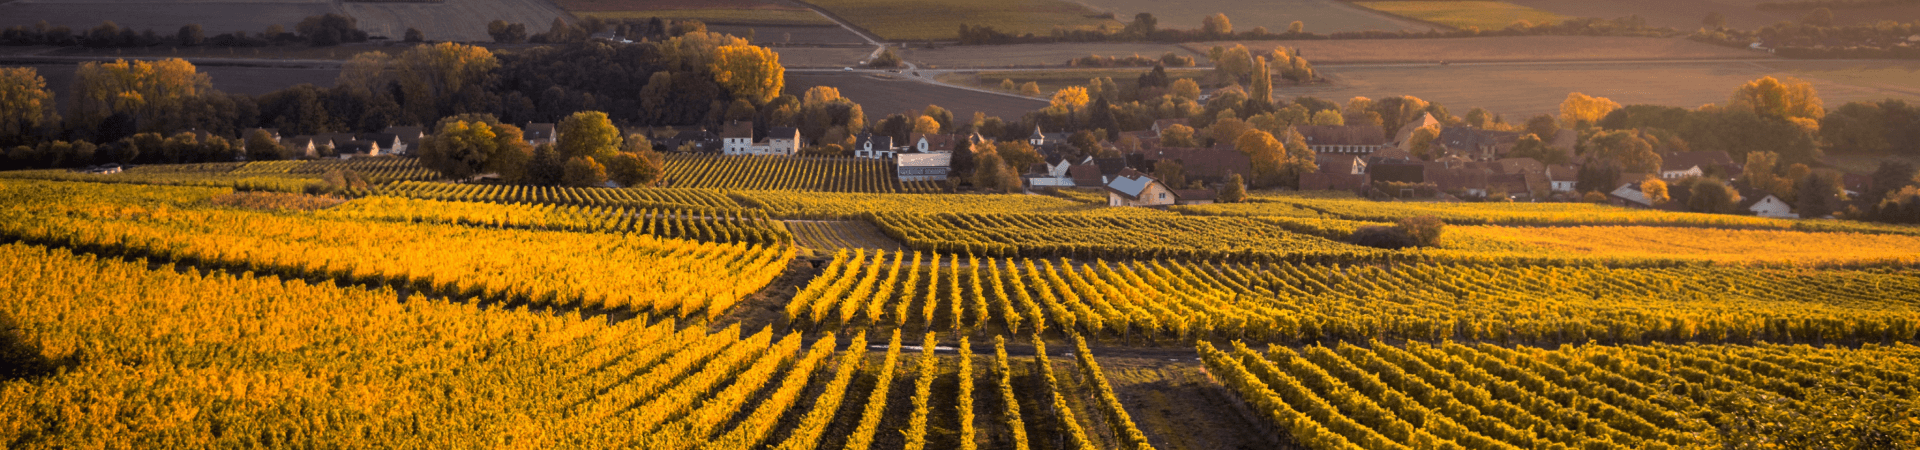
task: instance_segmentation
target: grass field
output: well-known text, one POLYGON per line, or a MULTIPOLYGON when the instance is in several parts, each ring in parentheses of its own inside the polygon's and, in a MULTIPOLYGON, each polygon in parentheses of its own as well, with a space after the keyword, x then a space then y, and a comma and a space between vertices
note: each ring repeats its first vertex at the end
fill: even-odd
POLYGON ((1521 20, 1531 24, 1556 23, 1566 18, 1556 14, 1500 1, 1381 1, 1377 2, 1355 2, 1354 4, 1386 13, 1440 24, 1459 29, 1477 28, 1483 30, 1502 29, 1521 20))
POLYGON ((1087 29, 1105 26, 1118 27, 1120 22, 1094 16, 1098 14, 1082 5, 1061 0, 814 0, 813 4, 826 9, 885 40, 957 40, 959 25, 988 25, 1006 33, 1047 35, 1056 28, 1073 29, 1087 29))
POLYGON ((609 19, 648 19, 656 17, 666 20, 697 20, 709 23, 769 25, 833 25, 832 21, 810 10, 754 9, 675 9, 671 10, 608 11, 592 11, 576 12, 576 15, 598 17, 609 19))
POLYGON ((1323 34, 1345 32, 1379 30, 1392 31, 1429 29, 1428 25, 1355 6, 1348 2, 1337 0, 1263 0, 1256 2, 1244 0, 1080 0, 1080 2, 1101 11, 1111 12, 1123 20, 1130 20, 1137 13, 1145 12, 1155 15, 1160 28, 1185 29, 1200 29, 1203 17, 1216 13, 1226 13, 1236 32, 1262 27, 1272 32, 1285 32, 1292 21, 1302 21, 1305 31, 1323 34))

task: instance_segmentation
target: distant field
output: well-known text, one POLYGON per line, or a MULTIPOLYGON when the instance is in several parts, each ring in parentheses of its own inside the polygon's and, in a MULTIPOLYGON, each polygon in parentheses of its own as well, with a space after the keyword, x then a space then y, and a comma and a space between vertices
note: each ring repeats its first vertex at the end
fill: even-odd
POLYGON ((1733 59, 1737 58, 1772 59, 1771 54, 1717 46, 1679 38, 1573 36, 1503 36, 1495 37, 1421 39, 1206 42, 1183 44, 1192 51, 1203 55, 1210 47, 1243 44, 1258 52, 1268 52, 1277 45, 1298 49, 1302 55, 1317 65, 1345 63, 1509 61, 1621 60, 1674 59, 1733 59))
POLYGON ((489 42, 493 39, 487 33, 487 23, 496 20, 526 24, 531 32, 544 32, 556 18, 574 19, 549 0, 459 0, 442 3, 375 3, 347 2, 342 6, 348 14, 357 19, 359 28, 373 34, 399 39, 408 28, 416 28, 422 31, 427 39, 476 42, 489 42))
POLYGON ((1763 230, 1739 230, 1632 226, 1620 227, 1526 227, 1469 226, 1451 228, 1441 247, 1479 251, 1550 255, 1575 255, 1612 258, 1680 258, 1709 260, 1721 262, 1786 262, 1821 264, 1887 259, 1913 259, 1920 255, 1920 238, 1910 236, 1763 230))
MULTIPOLYGON (((1001 81, 1009 79, 1018 84, 1033 82, 1038 84, 1043 95, 1049 95, 1057 90, 1072 86, 1085 86, 1091 78, 1110 77, 1117 82, 1130 82, 1149 70, 1129 67, 1128 69, 1066 69, 1046 71, 989 71, 947 74, 941 77, 939 81, 963 86, 987 88, 998 88, 1001 81)), ((1205 70, 1169 70, 1168 74, 1175 79, 1199 77, 1204 74, 1205 70)))
POLYGON ((864 113, 869 121, 876 121, 890 114, 922 111, 930 103, 949 109, 956 117, 971 117, 975 111, 1012 120, 1047 105, 1046 101, 980 93, 947 87, 939 87, 908 80, 889 79, 857 74, 788 73, 786 92, 797 96, 814 86, 828 86, 837 88, 844 96, 862 105, 864 113))
POLYGON ((936 48, 909 48, 901 55, 905 58, 928 68, 955 68, 968 67, 989 68, 998 67, 1063 66, 1068 60, 1090 55, 1113 56, 1130 56, 1136 54, 1156 58, 1168 52, 1194 57, 1204 63, 1204 47, 1199 54, 1175 44, 1147 43, 1051 43, 1047 44, 1026 44, 979 46, 944 46, 936 48))
POLYGON ((1458 29, 1477 28, 1483 30, 1501 29, 1519 21, 1525 21, 1531 24, 1556 23, 1566 18, 1552 13, 1504 2, 1492 1, 1383 1, 1379 2, 1357 2, 1353 4, 1387 13, 1442 24, 1458 29))
POLYGON ((1009 33, 1046 35, 1056 28, 1083 29, 1121 25, 1117 21, 1094 17, 1098 13, 1078 4, 1057 0, 814 0, 813 4, 833 12, 839 16, 887 40, 952 40, 958 38, 958 27, 963 24, 991 26, 1000 31, 1009 33))
POLYGON ((1325 34, 1335 32, 1381 30, 1425 30, 1431 26, 1362 8, 1337 0, 1267 0, 1259 1, 1237 0, 1080 0, 1080 2, 1101 11, 1112 12, 1123 21, 1131 20, 1137 13, 1146 12, 1155 16, 1161 28, 1184 29, 1200 28, 1203 17, 1216 13, 1225 13, 1236 31, 1251 30, 1256 27, 1264 27, 1273 32, 1284 32, 1292 21, 1302 21, 1306 31, 1325 34))
POLYGON ((806 10, 799 5, 777 0, 552 0, 562 8, 571 11, 631 11, 654 10, 806 10))
POLYGON ((138 30, 150 29, 159 34, 167 35, 177 32, 183 25, 200 24, 208 35, 237 31, 262 32, 272 25, 281 25, 290 30, 305 17, 337 11, 325 1, 305 2, 264 2, 242 3, 182 2, 164 3, 99 1, 81 2, 66 2, 21 0, 0 5, 0 26, 31 25, 43 20, 55 26, 66 26, 79 33, 107 21, 138 30))
MULTIPOLYGON (((1920 88, 1910 87, 1917 81, 1888 86, 1821 74, 1820 70, 1845 72, 1859 63, 1839 61, 1731 61, 1723 62, 1584 63, 1408 65, 1321 67, 1321 73, 1334 82, 1302 87, 1276 84, 1276 96, 1288 97, 1305 95, 1340 101, 1356 96, 1411 95, 1446 105, 1458 114, 1477 106, 1506 116, 1508 120, 1523 120, 1528 114, 1557 113, 1559 104, 1570 91, 1605 97, 1623 104, 1645 103, 1692 108, 1709 103, 1723 103, 1735 87, 1762 76, 1802 76, 1812 83, 1828 106, 1859 100, 1879 100, 1891 97, 1920 101, 1920 88)), ((1874 63, 1920 71, 1920 61, 1883 61, 1874 63)))
POLYGON ((682 9, 678 10, 608 11, 593 11, 575 12, 579 15, 616 19, 634 18, 645 19, 657 17, 662 19, 679 20, 697 20, 710 23, 783 25, 832 25, 833 22, 810 10, 754 9, 682 9))
MULTIPOLYGON (((1506 0, 1512 3, 1567 16, 1613 18, 1638 15, 1647 20, 1648 24, 1655 27, 1666 26, 1685 31, 1697 30, 1706 15, 1717 12, 1725 16, 1730 27, 1742 29, 1756 29, 1782 21, 1796 21, 1806 11, 1766 11, 1755 9, 1754 5, 1768 0, 1610 0, 1604 1, 1582 0, 1506 0)), ((1836 23, 1845 24, 1874 23, 1883 20, 1906 22, 1920 20, 1920 5, 1899 5, 1864 8, 1834 8, 1836 23)))
MULTIPOLYGON (((872 53, 872 48, 826 47, 778 47, 773 50, 779 54, 782 65, 789 68, 806 67, 822 67, 835 68, 855 65, 860 61, 872 53)), ((756 33, 757 40, 768 39, 768 36, 756 33)))

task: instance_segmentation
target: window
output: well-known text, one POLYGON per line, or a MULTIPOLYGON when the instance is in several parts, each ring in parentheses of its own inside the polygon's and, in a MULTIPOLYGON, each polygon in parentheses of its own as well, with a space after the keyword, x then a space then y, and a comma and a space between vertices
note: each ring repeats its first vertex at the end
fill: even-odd
POLYGON ((1166 199, 1168 194, 1163 192, 1159 194, 1159 199, 1166 199))

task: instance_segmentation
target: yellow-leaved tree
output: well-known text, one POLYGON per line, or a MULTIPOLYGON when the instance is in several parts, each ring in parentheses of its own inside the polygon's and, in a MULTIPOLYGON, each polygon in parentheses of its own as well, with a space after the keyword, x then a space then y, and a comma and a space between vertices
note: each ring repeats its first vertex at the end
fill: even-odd
POLYGON ((489 50, 483 47, 444 42, 440 44, 415 46, 393 60, 395 75, 405 95, 402 107, 414 122, 427 123, 439 117, 439 105, 471 87, 475 88, 500 64, 489 50))
POLYGON ((181 110, 197 97, 213 93, 210 76, 198 72, 193 64, 181 59, 168 59, 159 61, 137 61, 91 62, 81 63, 75 73, 75 97, 69 107, 69 116, 76 128, 88 129, 96 127, 110 115, 125 113, 142 120, 141 125, 155 128, 162 126, 161 122, 181 115, 181 110))
POLYGON ((31 67, 19 67, 17 68, 0 68, 0 117, 9 118, 0 122, 0 142, 23 135, 32 129, 54 120, 58 117, 53 113, 54 95, 46 86, 45 80, 31 67))
POLYGON ((727 88, 737 98, 743 98, 762 105, 780 95, 784 87, 784 69, 779 62, 779 55, 767 48, 742 44, 720 46, 714 50, 709 68, 716 82, 727 88))
POLYGON ((1589 96, 1578 92, 1574 92, 1569 94, 1560 107, 1560 124, 1566 128, 1578 128, 1595 123, 1612 111, 1621 107, 1621 105, 1607 98, 1589 96))

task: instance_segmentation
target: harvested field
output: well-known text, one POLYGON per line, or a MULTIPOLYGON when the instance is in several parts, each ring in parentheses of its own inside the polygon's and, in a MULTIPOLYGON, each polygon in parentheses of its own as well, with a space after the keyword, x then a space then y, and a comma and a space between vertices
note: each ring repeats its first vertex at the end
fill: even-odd
POLYGON ((490 42, 492 38, 487 33, 487 24, 495 19, 527 24, 530 31, 545 31, 557 17, 573 21, 573 17, 547 0, 463 0, 443 3, 371 3, 349 2, 343 4, 346 12, 357 19, 359 28, 375 35, 383 35, 398 39, 409 28, 419 28, 431 40, 469 41, 490 42))
POLYGON ((775 47, 775 52, 779 54, 781 64, 789 68, 837 68, 857 65, 862 60, 872 53, 871 47, 775 47))
POLYGON ((909 48, 901 53, 901 57, 927 68, 1002 68, 1007 67, 1064 66, 1069 60, 1090 55, 1111 56, 1130 56, 1136 54, 1156 58, 1168 52, 1193 57, 1204 64, 1205 59, 1204 52, 1198 53, 1178 45, 1151 43, 1057 43, 974 46, 946 46, 934 48, 909 48))
POLYGON ((43 20, 53 25, 71 27, 77 34, 107 21, 138 30, 150 30, 168 36, 187 24, 201 24, 207 36, 235 31, 262 32, 272 25, 281 25, 290 30, 305 17, 342 11, 327 1, 274 1, 231 3, 180 1, 168 2, 135 0, 129 1, 94 0, 79 2, 69 2, 54 0, 20 0, 0 5, 0 26, 31 25, 43 20))
POLYGON ((584 11, 633 11, 656 10, 805 10, 803 6, 780 0, 554 0, 558 6, 569 11, 579 12, 584 11))
POLYGON ((764 9, 731 10, 727 9, 682 9, 678 10, 585 11, 575 11, 575 14, 583 17, 590 16, 612 19, 625 19, 634 18, 641 19, 660 18, 664 20, 696 20, 711 24, 786 25, 829 25, 837 27, 832 21, 810 10, 786 10, 764 9))
POLYGON ((865 115, 871 120, 883 119, 887 114, 922 111, 930 103, 950 110, 956 117, 970 117, 975 111, 1010 119, 1017 118, 1030 111, 1047 106, 1047 101, 1039 99, 1029 99, 976 92, 956 88, 931 85, 914 81, 861 74, 815 73, 801 73, 789 72, 786 76, 786 92, 797 95, 814 86, 831 86, 837 88, 843 96, 861 104, 865 115))
POLYGON ((1280 41, 1209 42, 1184 44, 1191 51, 1203 55, 1210 47, 1242 44, 1259 53, 1270 52, 1276 45, 1299 49, 1305 57, 1315 64, 1418 62, 1565 61, 1680 59, 1774 59, 1765 53, 1711 45, 1680 38, 1562 36, 1503 36, 1499 37, 1417 39, 1280 41))
POLYGON ((1187 29, 1200 29, 1202 17, 1216 13, 1226 13, 1236 31, 1264 27, 1273 32, 1284 32, 1292 21, 1302 21, 1306 31, 1325 34, 1334 32, 1380 30, 1425 30, 1432 27, 1417 22, 1365 9, 1338 0, 1273 0, 1254 2, 1243 0, 1076 0, 1096 10, 1113 13, 1123 21, 1130 20, 1136 13, 1145 12, 1155 15, 1160 28, 1187 29))
POLYGON ((857 46, 870 52, 872 48, 858 35, 837 25, 809 25, 805 26, 744 24, 724 24, 708 23, 707 27, 709 31, 744 37, 751 36, 754 43, 764 45, 782 45, 786 44, 803 45, 834 45, 857 46))
POLYGON ((1059 0, 814 0, 813 4, 827 10, 883 39, 896 41, 927 40, 953 40, 958 38, 958 27, 963 24, 992 26, 1000 31, 1015 34, 1031 33, 1045 36, 1056 28, 1081 29, 1120 25, 1118 21, 1097 17, 1097 13, 1082 5, 1059 0))
POLYGON ((1445 2, 1423 1, 1383 1, 1379 2, 1355 2, 1356 5, 1391 14, 1439 24, 1458 29, 1477 28, 1483 30, 1502 29, 1521 20, 1531 24, 1556 23, 1566 18, 1549 12, 1498 1, 1449 1, 1445 2))
POLYGON ((1581 0, 1507 0, 1512 3, 1566 16, 1579 17, 1615 18, 1638 15, 1646 20, 1649 26, 1668 27, 1689 31, 1700 27, 1702 19, 1711 13, 1718 12, 1726 16, 1730 27, 1742 29, 1753 29, 1763 27, 1782 20, 1796 20, 1802 13, 1777 11, 1761 11, 1753 8, 1760 0, 1613 0, 1603 1, 1581 0))
MULTIPOLYGON (((1091 78, 1110 77, 1117 82, 1130 83, 1141 75, 1147 73, 1150 69, 1128 68, 1126 69, 1066 69, 1042 71, 990 71, 955 73, 947 74, 940 77, 941 82, 963 86, 991 89, 998 89, 1002 80, 1013 80, 1017 85, 1035 81, 1043 93, 1048 95, 1060 89, 1072 86, 1085 86, 1091 78)), ((1201 77, 1207 70, 1168 70, 1169 76, 1175 79, 1201 77)))
MULTIPOLYGON (((213 87, 224 92, 253 95, 259 95, 300 84, 309 83, 324 87, 332 86, 339 73, 339 68, 318 69, 314 68, 271 68, 202 66, 197 71, 211 75, 213 87)), ((55 92, 56 101, 60 102, 63 111, 68 100, 73 98, 72 87, 76 65, 32 65, 47 82, 47 86, 55 92)))
MULTIPOLYGON (((1763 76, 1799 76, 1811 82, 1827 105, 1838 105, 1848 101, 1892 98, 1920 99, 1920 88, 1847 80, 1832 73, 1847 73, 1860 62, 1836 61, 1727 61, 1723 62, 1567 63, 1507 63, 1432 65, 1320 66, 1323 75, 1334 81, 1330 84, 1302 87, 1280 84, 1275 89, 1279 98, 1305 95, 1338 101, 1357 96, 1375 97, 1406 94, 1441 103, 1458 112, 1478 106, 1518 121, 1528 115, 1558 112, 1558 105, 1570 91, 1606 97, 1622 104, 1646 103, 1692 108, 1708 103, 1722 103, 1738 85, 1763 76)), ((1889 61, 1873 63, 1883 70, 1920 70, 1920 61, 1889 61)))

